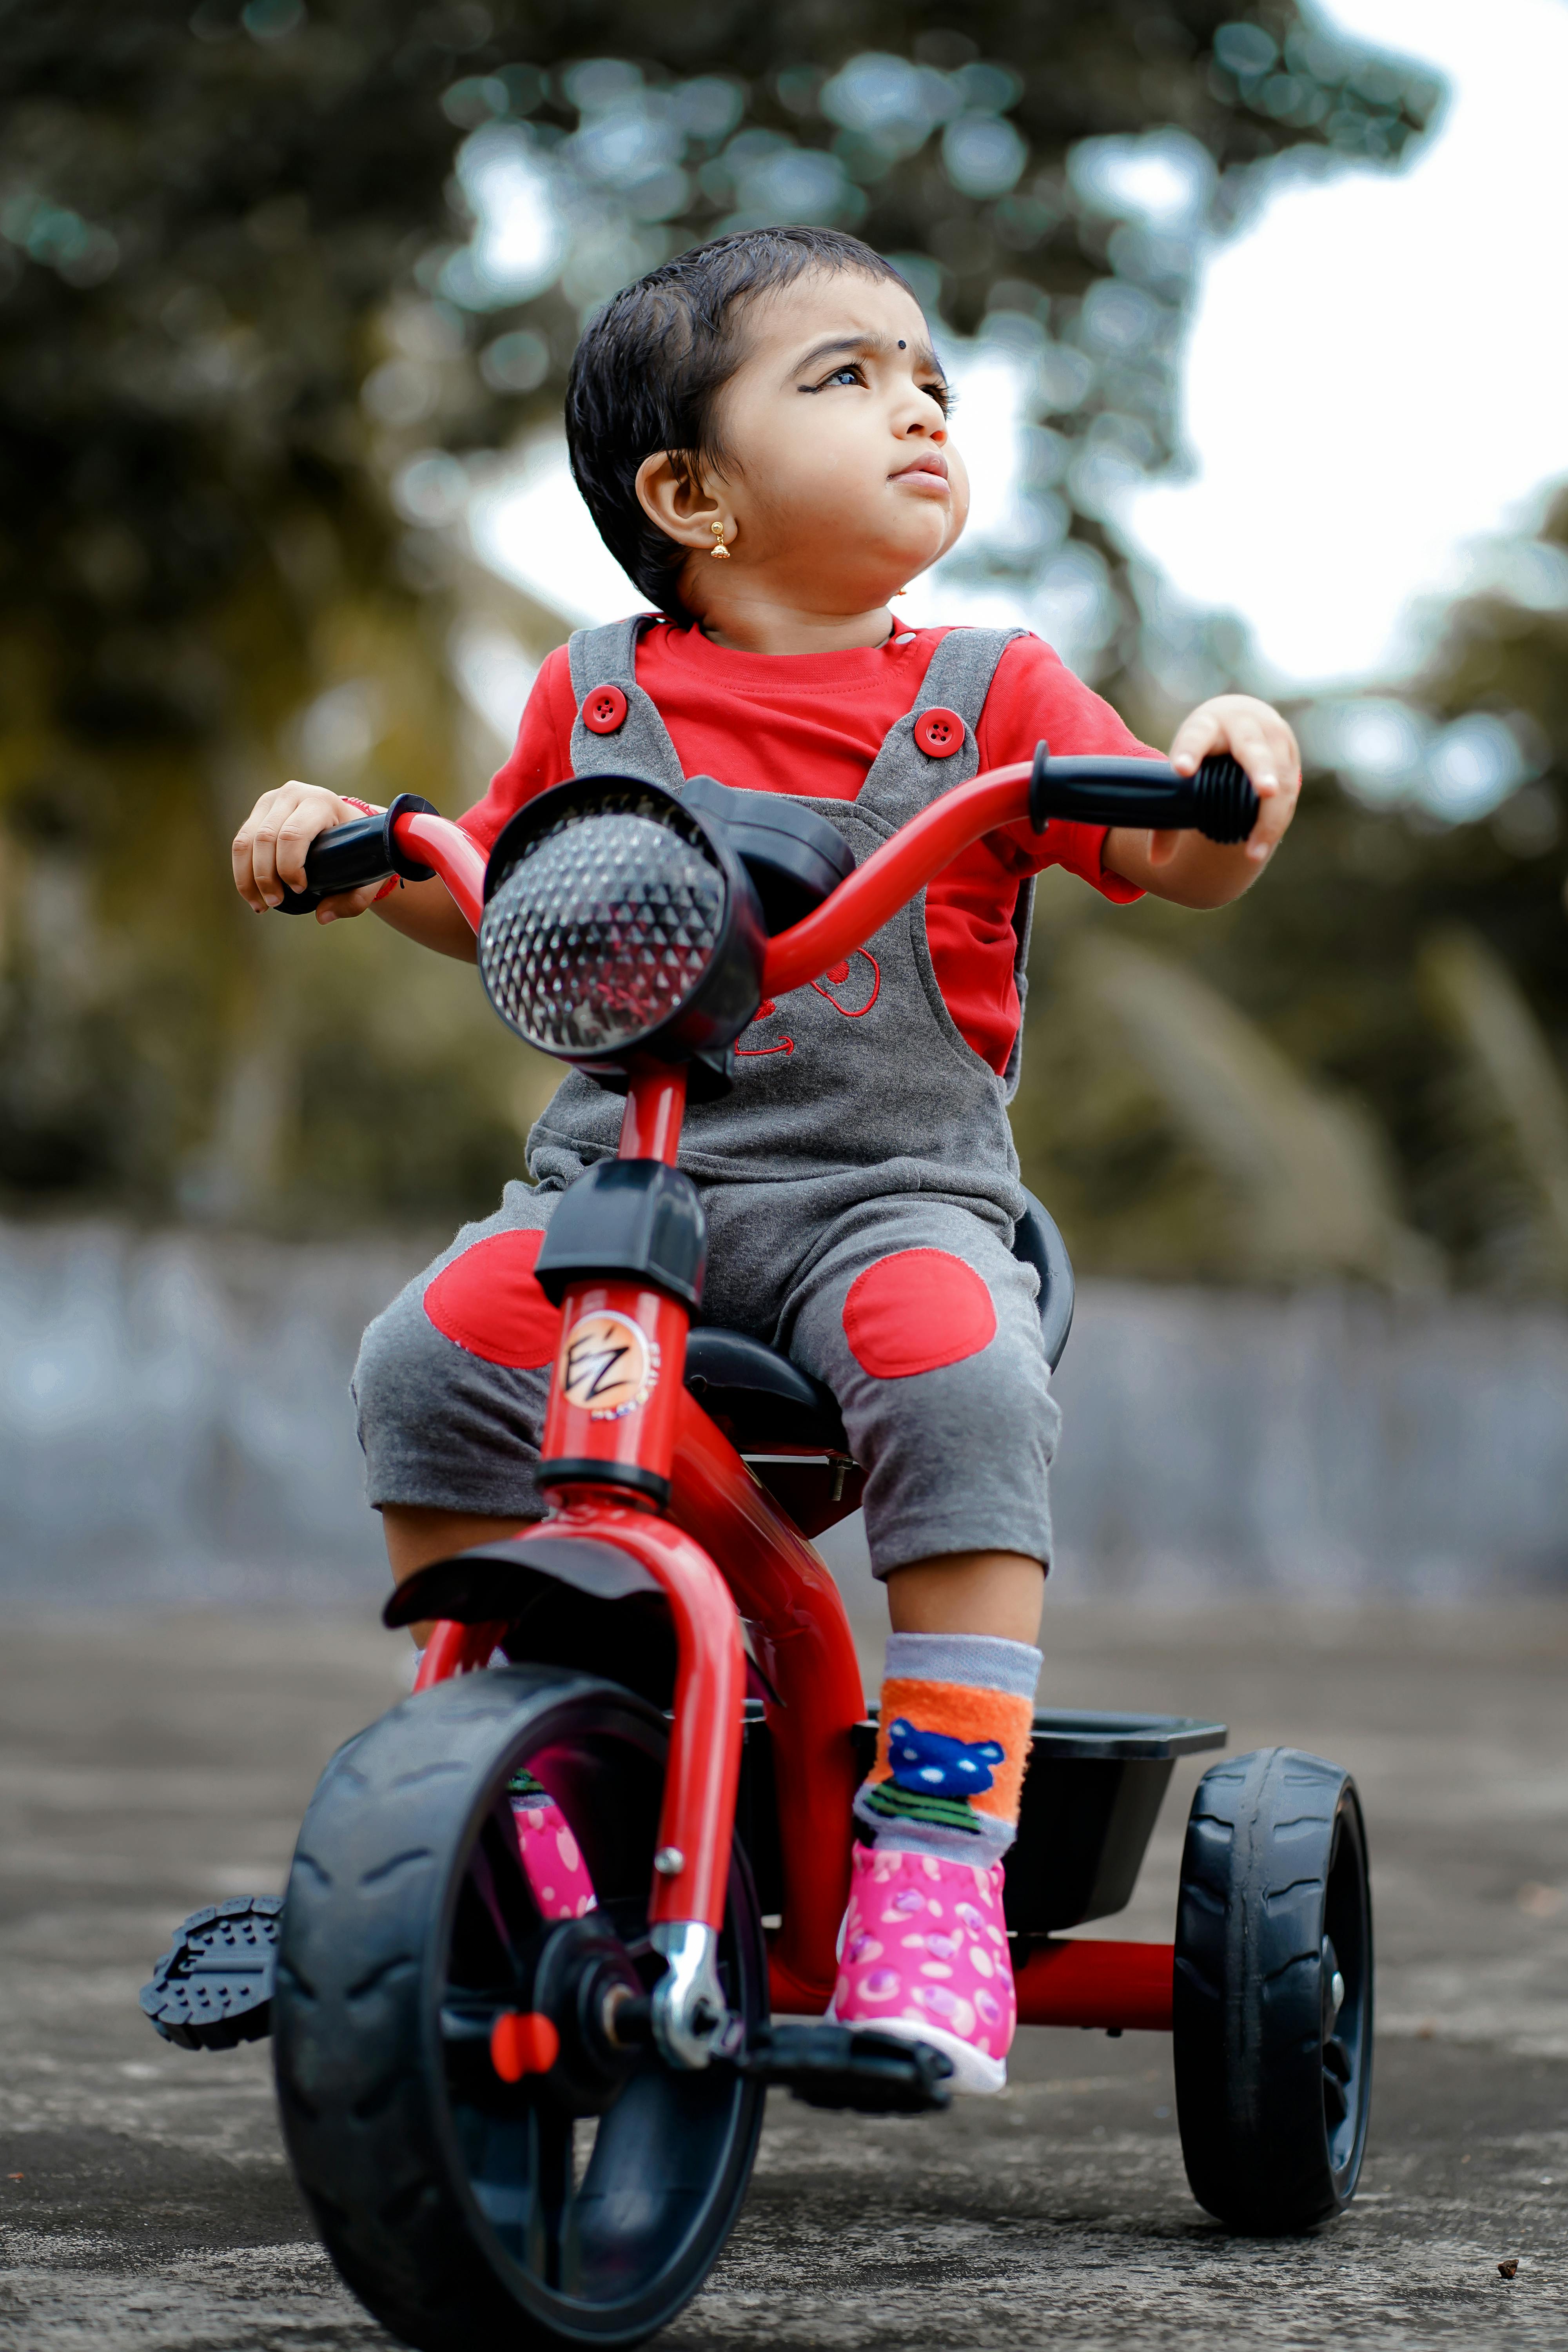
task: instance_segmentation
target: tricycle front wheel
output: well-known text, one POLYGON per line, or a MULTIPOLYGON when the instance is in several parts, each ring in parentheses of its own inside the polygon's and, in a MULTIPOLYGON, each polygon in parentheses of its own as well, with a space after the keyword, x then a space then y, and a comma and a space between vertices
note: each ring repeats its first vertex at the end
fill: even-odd
MULTIPOLYGON (((273 2011, 277 2079, 288 2151, 329 2253, 351 2290, 396 2336, 425 2352, 518 2352, 638 2345, 668 2323, 702 2284, 731 2231, 749 2179, 762 2119, 763 2087, 723 2063, 679 2074, 645 2047, 584 2110, 538 2079, 501 2080, 484 2027, 490 2010, 532 2011, 545 1943, 602 1931, 616 1965, 656 1978, 646 1916, 668 1735, 659 1711, 618 1686, 558 1668, 510 1667, 446 1681, 404 1703, 338 1753, 316 1790, 297 1848, 285 1903, 273 2011), (544 1786, 565 1815, 596 1892, 598 1909, 567 1929, 542 1918, 520 1858, 507 1787, 523 1769, 544 1786)), ((766 2017, 766 1953, 744 1856, 736 1849, 719 1968, 728 2005, 752 2032, 766 2017)))
POLYGON ((1174 1958, 1173 2048, 1178 2120, 1187 2178, 1200 2204, 1232 2229, 1252 2234, 1300 2233, 1342 2211, 1353 2196, 1364 2150, 1372 2087, 1373 1934, 1364 1829, 1354 1781, 1340 1768, 1307 1753, 1277 1748, 1218 1764, 1205 1775, 1194 1798, 1184 1852, 1174 1958))

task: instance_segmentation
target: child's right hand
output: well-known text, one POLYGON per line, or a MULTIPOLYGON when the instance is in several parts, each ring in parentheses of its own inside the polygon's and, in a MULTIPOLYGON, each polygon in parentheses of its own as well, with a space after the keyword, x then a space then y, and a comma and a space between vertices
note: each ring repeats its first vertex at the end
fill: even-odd
MULTIPOLYGON (((280 788, 263 794, 233 842, 232 855, 236 888, 253 910, 262 914, 280 904, 284 884, 298 891, 306 888, 304 860, 310 845, 321 833, 362 819, 364 811, 328 790, 292 780, 280 788)), ((379 880, 356 890, 322 899, 315 918, 321 923, 362 913, 375 901, 384 886, 379 880)))

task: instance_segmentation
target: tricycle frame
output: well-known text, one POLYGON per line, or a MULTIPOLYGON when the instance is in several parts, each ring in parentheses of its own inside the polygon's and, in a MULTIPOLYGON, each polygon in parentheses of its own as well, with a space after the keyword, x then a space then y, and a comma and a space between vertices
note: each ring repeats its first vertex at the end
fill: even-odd
MULTIPOLYGON (((739 1771, 745 1681, 743 1622, 763 1685, 778 1786, 790 1793, 778 1811, 784 1901, 770 1952, 770 1998, 776 2011, 819 2015, 830 2000, 849 1878, 852 1799, 860 1776, 852 1735, 865 1710, 858 1663, 844 1603, 826 1565, 683 1384, 688 1312, 679 1301, 629 1281, 594 1279, 566 1288, 540 1472, 553 1516, 516 1538, 520 1566, 539 1537, 615 1545, 643 1566, 669 1601, 679 1651, 674 1717, 650 1914, 662 1944, 688 1947, 688 1930, 711 1949, 721 1919, 739 1771), (656 1379, 644 1402, 611 1421, 569 1402, 563 1371, 571 1332, 588 1317, 628 1318, 654 1342, 656 1379), (570 1465, 570 1480, 552 1485, 552 1465, 570 1465)), ((977 836, 1028 816, 1032 764, 1020 762, 985 773, 942 796, 873 855, 816 911, 769 942, 762 983, 766 995, 787 993, 874 933, 932 871, 977 836)), ((1015 1970, 1021 2023, 1170 2030, 1172 2017, 1173 1946, 1078 1938, 1037 1942, 1015 1970)), ((687 1088, 683 1066, 654 1064, 629 1076, 620 1158, 676 1164, 687 1088)), ((483 908, 482 872, 475 846, 458 827, 422 813, 396 820, 398 840, 432 864, 472 922, 483 908)), ((420 1665, 419 1688, 487 1664, 505 1631, 504 1624, 438 1623, 420 1665)), ((676 2063, 707 2050, 667 2008, 659 2040, 676 2063)), ((687 2010, 704 1996, 691 1976, 687 2010)))

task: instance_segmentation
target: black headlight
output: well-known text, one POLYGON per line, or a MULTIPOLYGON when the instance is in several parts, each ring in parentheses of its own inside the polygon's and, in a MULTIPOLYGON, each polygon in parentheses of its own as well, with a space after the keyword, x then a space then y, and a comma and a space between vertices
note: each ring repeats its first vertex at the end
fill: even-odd
POLYGON ((489 863, 478 956, 483 985, 500 1016, 528 1043, 554 1056, 609 1075, 626 1068, 627 1057, 716 1060, 753 1017, 759 1002, 765 940, 757 893, 740 860, 711 827, 664 787, 632 777, 597 777, 569 782, 532 801, 499 835, 489 863))

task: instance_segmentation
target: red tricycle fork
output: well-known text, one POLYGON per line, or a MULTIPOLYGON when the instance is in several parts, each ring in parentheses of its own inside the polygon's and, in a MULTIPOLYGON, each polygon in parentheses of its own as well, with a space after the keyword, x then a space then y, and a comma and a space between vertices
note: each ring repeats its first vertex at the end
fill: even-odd
MULTIPOLYGON (((679 2064, 705 2065, 726 2010, 715 1963, 724 1913, 742 1729, 746 1662, 735 1601, 707 1550, 660 1510, 670 1496, 677 1425, 681 1414, 689 1309, 680 1299, 646 1281, 592 1275, 566 1283, 542 1447, 541 1484, 552 1507, 547 1539, 607 1543, 635 1559, 662 1589, 671 1607, 678 1653, 674 1714, 649 1906, 652 1944, 668 1964, 654 1995, 654 2026, 667 2055, 679 2064)), ((685 1067, 658 1066, 630 1077, 618 1159, 674 1167, 687 1087, 685 1067)), ((426 1651, 420 1686, 485 1663, 504 1627, 441 1628, 426 1651)))
MULTIPOLYGON (((674 1617, 679 1659, 671 1741, 650 1905, 655 1946, 706 1980, 722 1922, 740 1760, 745 1675, 741 1619, 751 1625, 780 1782, 791 1794, 780 1820, 786 1905, 772 1967, 774 2004, 794 2012, 819 2013, 832 1991, 836 1936, 847 1895, 851 1804, 857 1776, 850 1735, 865 1702, 848 1618, 830 1573, 683 1386, 688 1310, 678 1299, 636 1281, 595 1276, 567 1286, 542 1450, 541 1482, 554 1506, 548 1538, 608 1541, 635 1559, 664 1590, 674 1617)), ((618 1157, 676 1163, 685 1092, 684 1068, 641 1073, 630 1080, 618 1157)), ((421 1687, 486 1663, 505 1627, 438 1625, 418 1677, 421 1687)), ((693 2056, 691 2039, 667 2017, 667 2033, 693 2056)))

